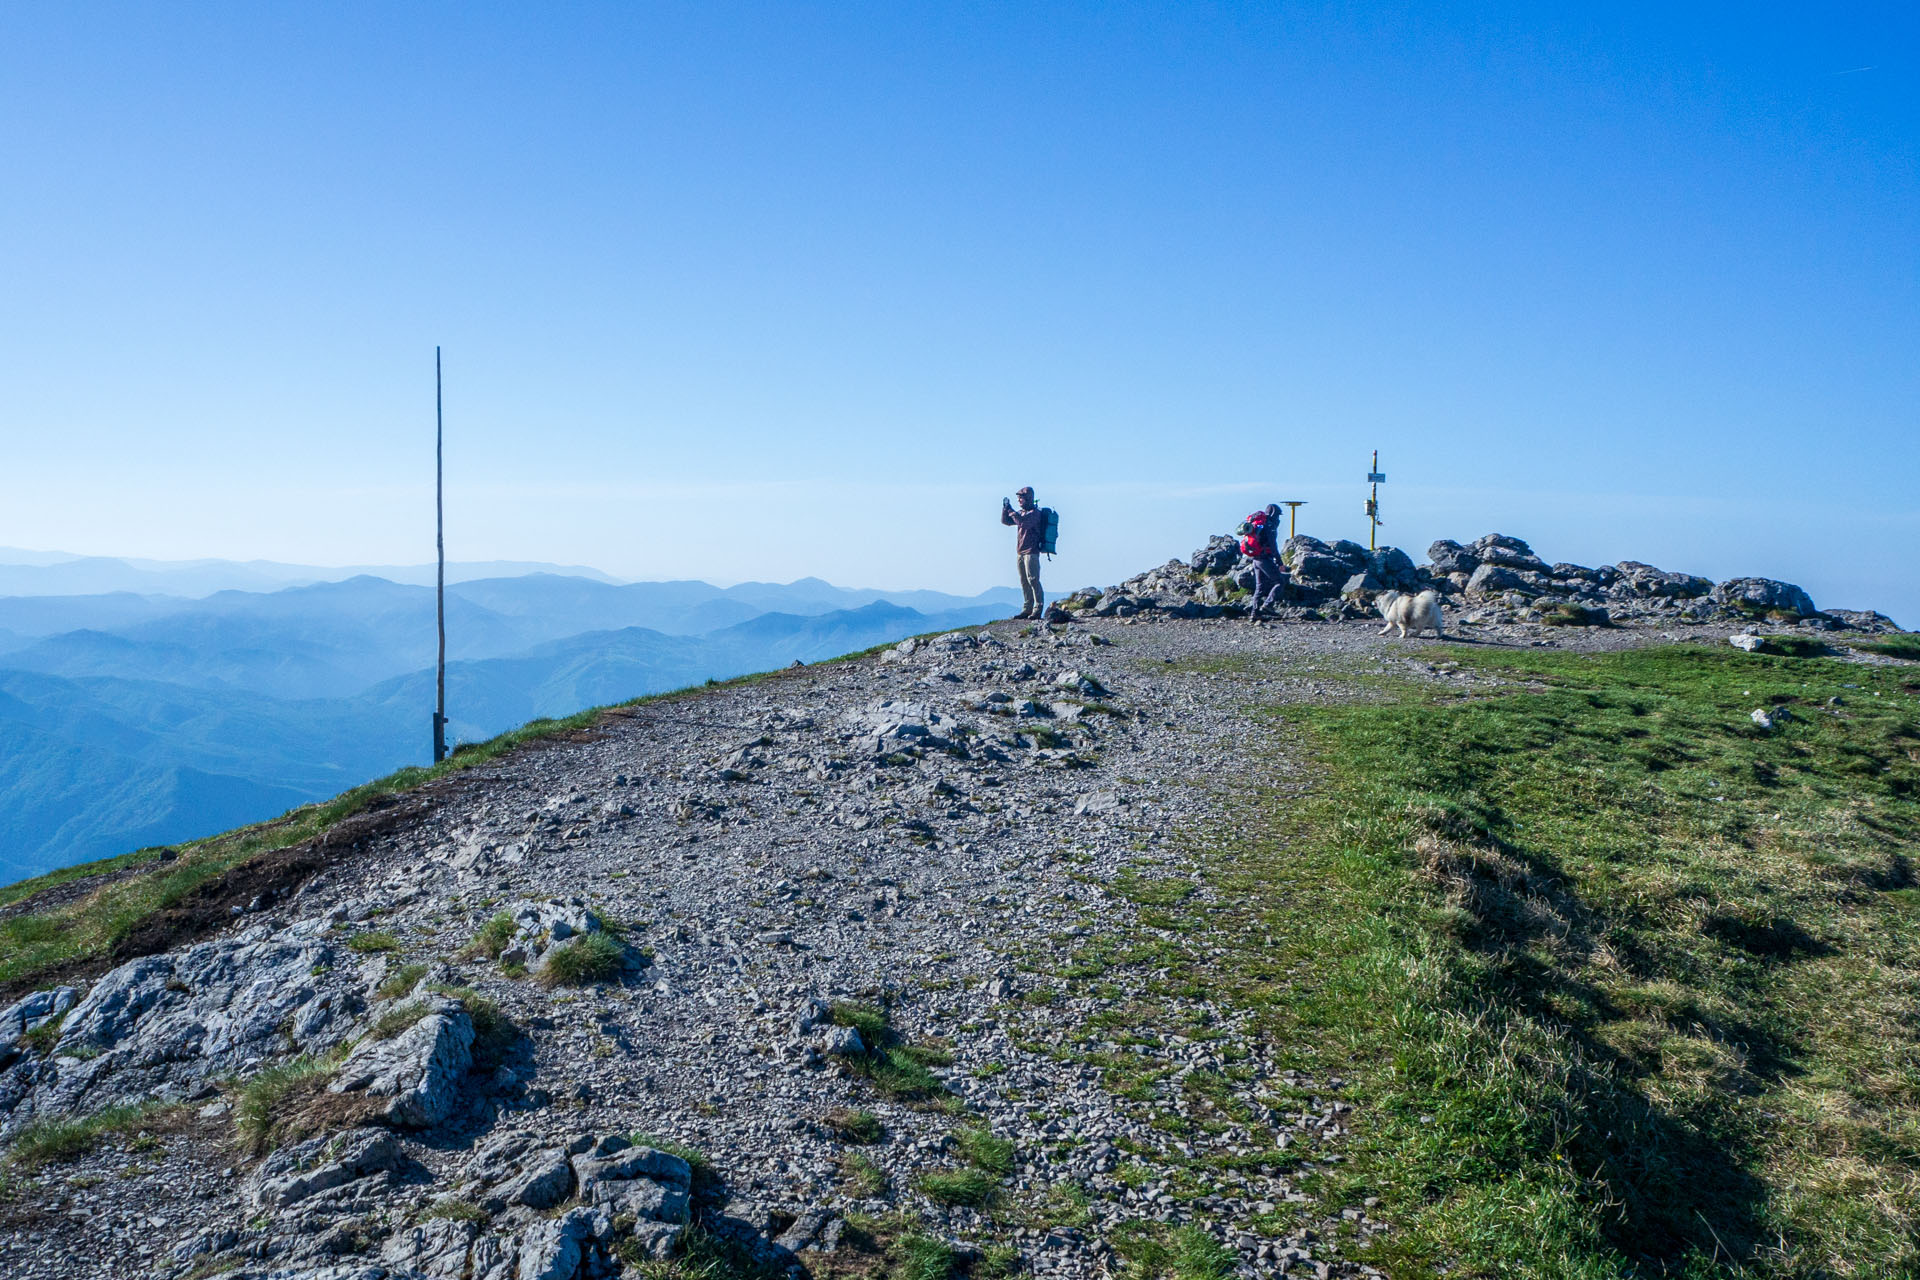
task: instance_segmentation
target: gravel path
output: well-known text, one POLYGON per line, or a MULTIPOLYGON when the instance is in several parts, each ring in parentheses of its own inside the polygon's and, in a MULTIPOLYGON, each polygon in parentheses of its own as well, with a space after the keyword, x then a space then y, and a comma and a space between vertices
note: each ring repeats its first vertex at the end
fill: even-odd
MULTIPOLYGON (((0 1273, 17 1277, 180 1276, 232 1263, 235 1275, 492 1275, 477 1239, 528 1228, 526 1214, 472 1226, 453 1264, 397 1249, 401 1227, 431 1204, 502 1176, 475 1153, 508 1134, 562 1149, 582 1135, 637 1134, 702 1152, 719 1181, 703 1212, 713 1221, 760 1232, 817 1265, 848 1217, 905 1215, 969 1250, 1011 1246, 1036 1274, 1096 1277, 1117 1268, 1109 1237, 1126 1223, 1196 1224, 1223 1241, 1244 1275, 1369 1273, 1333 1255, 1335 1222, 1381 1231, 1360 1206, 1315 1204, 1299 1186, 1352 1122, 1338 1083, 1282 1072, 1283 1049, 1236 1034, 1235 1013, 1198 996, 1155 995, 1145 1022, 1114 1023, 1154 987, 1153 947, 1206 948, 1205 938, 1154 927, 1154 885, 1194 877, 1197 836, 1236 779, 1296 772, 1285 737, 1250 729, 1250 706, 1366 696, 1369 678, 1484 681, 1429 659, 1436 642, 1379 638, 1373 625, 1110 619, 1036 635, 1007 624, 633 707, 584 740, 550 743, 473 770, 432 813, 376 852, 311 881, 293 901, 235 923, 270 938, 383 930, 400 950, 350 959, 342 975, 369 1018, 396 1004, 374 990, 406 962, 493 999, 525 1036, 489 1076, 473 1075, 446 1122, 405 1136, 379 1197, 275 1215, 255 1204, 261 1177, 226 1141, 228 1103, 209 1086, 187 1092, 193 1111, 46 1172, 0 1223, 0 1273), (552 989, 462 951, 492 917, 546 903, 544 921, 589 912, 623 932, 633 965, 619 981, 552 989), (944 1081, 946 1097, 889 1096, 827 1012, 837 1004, 883 1009, 894 1034, 944 1081), (1013 1147, 989 1206, 949 1204, 921 1189, 926 1176, 997 1163, 965 1135, 981 1126, 1013 1147), (1196 1072, 1224 1076, 1234 1116, 1175 1134, 1155 1119, 1181 1107, 1179 1083, 1196 1072), (1180 1189, 1167 1171, 1213 1155, 1218 1173, 1205 1196, 1180 1189), (1060 976, 1098 954, 1103 978, 1065 991, 1060 976), (848 1141, 846 1113, 876 1117, 880 1141, 848 1141), (1259 1231, 1286 1205, 1301 1206, 1284 1236, 1259 1231)), ((1665 639, 1658 631, 1479 628, 1474 643, 1611 648, 1665 639)), ((509 941, 504 959, 539 966, 536 939, 509 941)), ((1684 634, 1720 644, 1726 630, 1700 627, 1684 634)))

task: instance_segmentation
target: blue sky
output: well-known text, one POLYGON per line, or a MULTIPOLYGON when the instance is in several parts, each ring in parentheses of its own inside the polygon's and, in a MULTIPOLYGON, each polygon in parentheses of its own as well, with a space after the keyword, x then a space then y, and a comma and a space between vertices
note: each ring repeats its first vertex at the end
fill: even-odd
POLYGON ((1500 528, 1556 560, 1638 559, 1717 576, 1756 572, 1799 580, 1825 605, 1876 605, 1920 626, 1920 97, 1911 6, 1167 5, 581 5, 12 5, 0 11, 0 417, 0 544, 165 558, 217 556, 344 564, 431 557, 432 347, 447 348, 450 555, 589 563, 628 577, 787 578, 970 590, 1012 578, 998 498, 1027 482, 1064 515, 1053 587, 1108 582, 1188 549, 1270 498, 1304 498, 1303 530, 1364 538, 1362 472, 1381 449, 1387 539, 1411 549, 1500 528))

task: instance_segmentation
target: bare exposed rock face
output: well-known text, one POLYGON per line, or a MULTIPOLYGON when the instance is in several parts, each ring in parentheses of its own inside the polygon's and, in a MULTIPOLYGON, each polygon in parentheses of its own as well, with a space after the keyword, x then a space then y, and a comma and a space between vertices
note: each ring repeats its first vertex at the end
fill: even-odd
POLYGON ((177 1100, 205 1095, 219 1076, 250 1071, 289 1052, 326 1050, 345 1036, 362 1002, 350 977, 334 969, 346 953, 324 937, 324 920, 276 936, 259 927, 177 952, 135 959, 102 976, 85 998, 66 1010, 52 1054, 18 1054, 0 1076, 0 1131, 9 1131, 37 1116, 83 1113, 126 1101, 177 1100))

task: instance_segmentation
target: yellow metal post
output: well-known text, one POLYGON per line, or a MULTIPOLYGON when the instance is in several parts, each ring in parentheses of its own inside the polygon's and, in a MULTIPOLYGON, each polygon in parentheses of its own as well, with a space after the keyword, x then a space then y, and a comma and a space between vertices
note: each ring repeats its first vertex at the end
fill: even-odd
POLYGON ((1289 540, 1297 535, 1297 508, 1305 503, 1304 499, 1297 501, 1287 501, 1283 504, 1289 508, 1289 540))

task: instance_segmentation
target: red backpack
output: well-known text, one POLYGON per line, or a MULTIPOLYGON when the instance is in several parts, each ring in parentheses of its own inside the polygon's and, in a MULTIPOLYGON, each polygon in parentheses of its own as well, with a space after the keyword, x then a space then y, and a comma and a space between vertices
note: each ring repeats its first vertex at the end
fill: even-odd
POLYGON ((1244 555, 1254 558, 1261 558, 1274 554, 1274 535, 1276 531, 1268 513, 1263 509, 1250 515, 1240 525, 1238 531, 1241 535, 1240 548, 1244 555))

